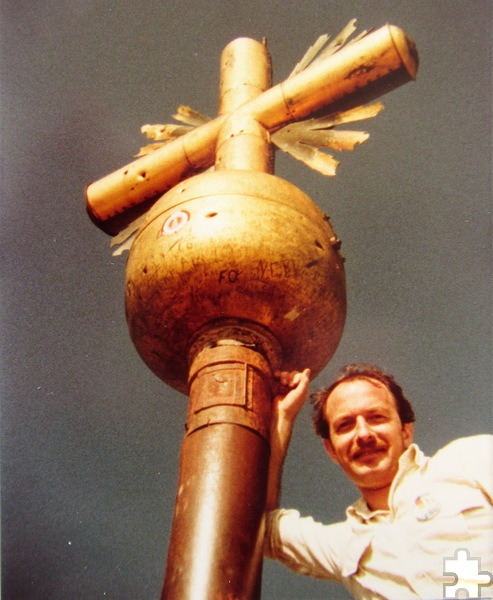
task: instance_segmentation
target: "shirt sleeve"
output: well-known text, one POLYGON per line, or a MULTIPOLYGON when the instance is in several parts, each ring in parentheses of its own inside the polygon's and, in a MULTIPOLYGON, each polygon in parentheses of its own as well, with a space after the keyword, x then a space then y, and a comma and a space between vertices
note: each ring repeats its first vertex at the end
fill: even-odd
POLYGON ((349 525, 343 522, 330 525, 324 525, 317 522, 311 517, 301 517, 299 511, 279 509, 266 514, 266 531, 264 547, 264 554, 268 557, 279 561, 289 568, 298 573, 322 579, 341 580, 341 558, 351 536, 349 525))

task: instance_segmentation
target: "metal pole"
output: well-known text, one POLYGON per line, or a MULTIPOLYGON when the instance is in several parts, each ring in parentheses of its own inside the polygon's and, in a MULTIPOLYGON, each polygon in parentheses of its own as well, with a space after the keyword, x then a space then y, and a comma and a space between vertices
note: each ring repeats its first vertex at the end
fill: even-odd
MULTIPOLYGON (((269 454, 269 437, 272 375, 269 361, 261 353, 262 344, 251 343, 256 335, 246 329, 244 339, 250 338, 249 347, 238 344, 238 330, 234 333, 236 340, 226 340, 202 349, 193 360, 190 375, 190 398, 187 433, 182 446, 179 483, 162 598, 170 600, 251 599, 260 597, 262 522, 265 500, 269 454)), ((222 336, 211 330, 210 339, 222 336)))
MULTIPOLYGON (((186 436, 182 445, 179 483, 162 597, 170 600, 251 599, 260 597, 262 522, 265 505, 269 456, 269 438, 272 392, 272 366, 279 363, 281 353, 277 343, 271 335, 244 322, 228 326, 211 325, 198 337, 190 352, 189 391, 190 396, 186 436)), ((253 40, 241 38, 226 46, 222 56, 220 100, 220 113, 226 115, 265 90, 270 84, 270 64, 265 46, 253 40)), ((266 131, 250 117, 233 114, 227 118, 218 138, 215 169, 261 171, 267 172, 271 169, 270 148, 266 131)))

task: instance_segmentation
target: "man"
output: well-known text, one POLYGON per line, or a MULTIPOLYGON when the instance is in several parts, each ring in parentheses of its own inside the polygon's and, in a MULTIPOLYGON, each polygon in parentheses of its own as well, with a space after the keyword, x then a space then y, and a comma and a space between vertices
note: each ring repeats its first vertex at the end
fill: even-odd
POLYGON ((413 442, 414 411, 393 377, 370 365, 348 365, 331 386, 313 395, 315 429, 323 438, 324 445, 331 459, 340 466, 359 490, 361 498, 348 508, 346 521, 326 526, 293 510, 278 509, 281 474, 295 420, 308 395, 310 371, 278 374, 285 393, 275 397, 271 439, 271 455, 267 507, 265 553, 299 573, 341 582, 355 598, 400 600, 453 598, 457 589, 467 590, 468 597, 491 597, 493 593, 493 500, 492 467, 493 436, 483 435, 455 440, 428 459, 413 442), (459 581, 448 575, 446 565, 455 566, 459 581))

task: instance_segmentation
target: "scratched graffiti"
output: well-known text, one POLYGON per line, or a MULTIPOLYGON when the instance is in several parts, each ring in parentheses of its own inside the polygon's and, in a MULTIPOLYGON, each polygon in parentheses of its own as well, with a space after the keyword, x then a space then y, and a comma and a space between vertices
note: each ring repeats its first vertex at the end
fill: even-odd
POLYGON ((286 279, 292 279, 298 277, 300 270, 295 260, 289 259, 274 261, 259 260, 251 269, 245 270, 232 267, 219 269, 217 281, 221 284, 234 284, 244 280, 255 281, 266 281, 286 279))
POLYGON ((253 272, 252 279, 256 280, 275 279, 290 279, 299 276, 299 268, 295 260, 291 259, 282 259, 284 260, 272 261, 259 260, 253 272))
POLYGON ((240 269, 224 269, 219 271, 218 282, 221 283, 238 283, 240 276, 240 269))
POLYGON ((209 245, 205 254, 200 253, 200 240, 194 237, 171 236, 171 233, 177 233, 187 222, 189 216, 182 214, 186 211, 180 211, 172 214, 165 223, 166 227, 161 228, 161 236, 167 230, 170 243, 167 249, 163 248, 165 256, 174 257, 173 261, 177 260, 180 265, 179 272, 183 274, 200 269, 202 275, 212 276, 218 284, 225 285, 236 284, 247 281, 264 281, 295 279, 301 275, 301 266, 295 259, 288 259, 270 260, 260 259, 253 261, 246 269, 244 264, 241 270, 233 260, 229 263, 224 261, 225 256, 235 257, 237 249, 234 243, 223 243, 217 250, 213 245, 209 245))

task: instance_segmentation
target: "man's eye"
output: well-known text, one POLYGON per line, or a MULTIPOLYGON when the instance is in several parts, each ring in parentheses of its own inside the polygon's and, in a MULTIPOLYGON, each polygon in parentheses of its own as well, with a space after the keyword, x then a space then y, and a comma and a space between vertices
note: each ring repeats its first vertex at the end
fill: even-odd
POLYGON ((341 432, 348 431, 351 427, 351 423, 350 421, 346 421, 341 423, 337 426, 337 432, 341 432))
POLYGON ((372 415, 369 419, 370 422, 377 423, 384 422, 386 419, 385 415, 377 414, 376 415, 372 415))

